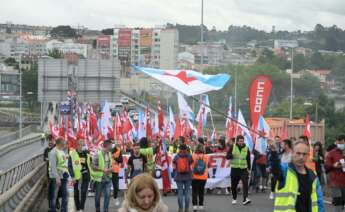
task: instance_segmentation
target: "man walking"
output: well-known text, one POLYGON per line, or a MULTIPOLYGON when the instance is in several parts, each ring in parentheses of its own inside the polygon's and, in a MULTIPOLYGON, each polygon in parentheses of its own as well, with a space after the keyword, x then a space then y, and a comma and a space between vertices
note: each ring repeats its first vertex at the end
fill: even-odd
POLYGON ((57 195, 60 188, 62 200, 61 205, 61 212, 67 212, 68 198, 67 187, 68 177, 69 177, 67 165, 67 161, 68 157, 64 151, 66 147, 66 141, 60 137, 56 141, 56 146, 48 153, 49 165, 49 187, 50 191, 49 200, 50 212, 56 212, 56 207, 57 195))
POLYGON ((276 146, 273 144, 269 145, 272 152, 272 172, 277 180, 277 185, 274 204, 274 212, 281 212, 285 211, 298 212, 324 212, 323 196, 319 180, 314 172, 307 168, 306 163, 309 156, 309 144, 303 141, 298 141, 293 148, 293 155, 291 163, 281 163, 278 155, 276 146))
POLYGON ((246 146, 244 142, 244 138, 241 134, 236 137, 236 143, 230 147, 226 157, 229 160, 231 160, 231 185, 232 195, 233 197, 232 204, 237 204, 237 188, 240 180, 242 181, 243 189, 243 205, 247 205, 247 204, 251 203, 251 201, 248 197, 248 188, 249 172, 251 167, 250 156, 250 152, 247 146, 246 146))
POLYGON ((174 175, 174 179, 177 185, 178 193, 178 202, 179 212, 189 212, 190 190, 192 179, 192 173, 191 166, 193 161, 192 157, 193 156, 189 153, 188 148, 185 144, 181 144, 179 147, 179 153, 174 157, 173 162, 174 175))
POLYGON ((78 140, 76 150, 71 150, 70 152, 70 156, 68 164, 69 172, 73 182, 74 190, 74 200, 77 212, 78 211, 83 211, 85 206, 85 203, 87 195, 90 178, 89 166, 88 161, 89 153, 88 151, 83 149, 84 145, 84 141, 82 140, 78 140))
POLYGON ((119 179, 120 165, 122 164, 123 160, 121 150, 115 143, 114 146, 111 151, 112 155, 112 177, 113 192, 113 196, 115 201, 115 206, 119 206, 120 204, 120 203, 118 199, 119 183, 119 179))
POLYGON ((105 140, 103 143, 103 148, 97 152, 93 158, 92 166, 93 170, 93 179, 95 182, 95 204, 96 212, 100 212, 100 201, 102 193, 103 193, 104 197, 104 202, 103 206, 104 208, 103 212, 108 212, 111 192, 112 164, 112 160, 111 149, 112 145, 111 140, 105 140))
POLYGON ((326 158, 325 165, 325 169, 329 176, 329 183, 331 188, 332 202, 334 206, 334 212, 340 212, 344 211, 345 197, 345 135, 339 135, 336 140, 336 147, 328 153, 326 158))

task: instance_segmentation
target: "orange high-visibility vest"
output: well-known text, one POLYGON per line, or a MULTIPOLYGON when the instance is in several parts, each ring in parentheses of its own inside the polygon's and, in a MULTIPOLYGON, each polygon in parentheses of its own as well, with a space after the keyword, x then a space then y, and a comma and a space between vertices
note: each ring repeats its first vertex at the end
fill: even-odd
POLYGON ((112 162, 112 169, 114 173, 119 173, 120 171, 120 165, 114 160, 120 156, 120 152, 121 152, 120 148, 116 147, 116 149, 115 153, 112 154, 113 159, 112 162))

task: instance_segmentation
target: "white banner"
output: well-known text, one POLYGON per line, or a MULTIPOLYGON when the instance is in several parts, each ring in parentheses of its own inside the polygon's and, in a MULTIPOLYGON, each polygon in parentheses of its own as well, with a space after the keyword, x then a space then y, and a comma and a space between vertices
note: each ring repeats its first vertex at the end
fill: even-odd
MULTIPOLYGON (((209 163, 208 167, 209 177, 206 184, 206 188, 223 188, 230 187, 230 172, 231 170, 229 165, 229 161, 226 160, 226 153, 216 153, 212 154, 208 154, 209 158, 209 163)), ((129 159, 129 155, 123 155, 123 162, 119 176, 120 179, 119 186, 120 189, 126 189, 125 181, 124 179, 125 171, 127 167, 126 165, 129 159)), ((172 167, 172 159, 174 158, 175 154, 173 155, 169 155, 169 162, 170 160, 169 168, 171 184, 171 189, 177 189, 176 184, 173 178, 172 167)), ((162 188, 161 168, 157 164, 154 174, 155 172, 154 176, 158 185, 161 190, 162 188)))

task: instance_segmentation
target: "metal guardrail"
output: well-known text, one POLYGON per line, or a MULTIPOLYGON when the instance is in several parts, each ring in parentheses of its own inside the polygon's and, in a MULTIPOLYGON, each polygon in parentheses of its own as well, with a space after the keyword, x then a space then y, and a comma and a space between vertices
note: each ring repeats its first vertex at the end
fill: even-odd
POLYGON ((41 135, 34 135, 29 137, 23 138, 17 141, 8 143, 0 146, 0 156, 12 151, 20 147, 26 146, 27 145, 40 141, 41 135))
MULTIPOLYGON (((15 140, 17 140, 19 137, 19 130, 17 131, 6 134, 5 135, 0 137, 0 145, 3 145, 15 140)), ((22 134, 25 135, 30 133, 35 130, 33 126, 29 126, 22 129, 22 134)))
POLYGON ((43 180, 46 175, 46 164, 43 159, 43 154, 39 154, 24 162, 10 169, 3 173, 0 173, 0 212, 15 211, 28 211, 30 207, 34 201, 33 198, 39 194, 39 190, 43 187, 43 180))

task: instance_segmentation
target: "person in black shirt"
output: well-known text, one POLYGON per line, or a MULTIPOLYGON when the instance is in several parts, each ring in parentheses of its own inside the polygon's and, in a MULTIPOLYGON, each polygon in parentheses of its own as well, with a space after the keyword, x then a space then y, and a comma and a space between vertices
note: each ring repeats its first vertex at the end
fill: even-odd
POLYGON ((147 160, 147 159, 144 155, 140 153, 140 144, 138 143, 134 143, 133 148, 133 154, 129 157, 128 161, 127 168, 125 176, 125 183, 127 184, 129 175, 130 173, 130 178, 132 178, 142 173, 146 170, 147 160))
MULTIPOLYGON (((47 177, 49 181, 49 159, 48 155, 51 150, 55 147, 55 142, 51 134, 47 135, 48 145, 49 146, 44 149, 44 155, 43 153, 44 159, 45 163, 46 161, 47 177)), ((48 204, 51 204, 50 203, 50 198, 53 194, 52 193, 53 190, 52 185, 53 184, 49 183, 48 188, 48 192, 47 196, 48 200, 48 204)), ((57 207, 61 207, 59 205, 58 197, 57 200, 57 207)), ((49 206, 49 208, 51 208, 50 205, 49 206)))
POLYGON ((77 211, 84 210, 87 195, 90 179, 89 165, 88 162, 89 152, 88 150, 84 150, 84 141, 82 140, 78 140, 77 142, 77 146, 76 150, 72 150, 69 157, 68 164, 68 169, 74 185, 74 200, 77 211), (73 158, 72 154, 78 154, 77 158, 73 158), (77 170, 76 166, 80 166, 79 165, 81 166, 81 170, 77 170), (80 176, 75 176, 78 175, 80 176))
POLYGON ((272 153, 272 173, 278 181, 278 185, 276 191, 275 210, 283 210, 282 208, 294 210, 297 212, 313 212, 312 207, 317 207, 319 212, 323 212, 324 210, 323 196, 320 184, 316 174, 310 170, 305 165, 309 156, 309 145, 304 142, 300 141, 294 144, 292 162, 288 164, 284 163, 281 164, 279 159, 276 145, 270 143, 270 149, 272 153), (316 200, 312 201, 313 192, 316 192, 316 200), (297 177, 297 186, 292 184, 297 177))

